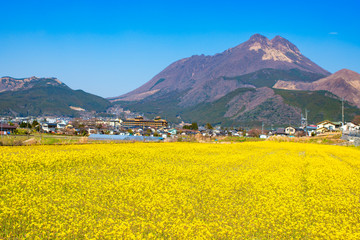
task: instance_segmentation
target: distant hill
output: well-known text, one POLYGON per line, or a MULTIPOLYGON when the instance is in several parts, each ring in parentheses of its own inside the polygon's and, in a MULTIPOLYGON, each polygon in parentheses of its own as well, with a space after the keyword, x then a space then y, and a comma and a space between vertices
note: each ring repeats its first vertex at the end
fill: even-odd
POLYGON ((33 115, 34 116, 43 115, 76 116, 81 110, 92 111, 96 111, 101 112, 111 105, 109 101, 98 96, 93 95, 80 90, 73 90, 66 85, 55 78, 39 78, 33 77, 29 78, 17 79, 9 77, 0 78, 0 114, 23 116, 33 115))
MULTIPOLYGON (((324 119, 337 120, 341 120, 341 101, 338 97, 331 93, 326 91, 293 91, 273 89, 265 87, 261 88, 239 88, 220 98, 212 102, 206 102, 190 107, 183 107, 178 105, 180 93, 173 93, 166 95, 162 95, 161 100, 157 98, 148 98, 140 101, 120 102, 121 106, 125 106, 133 111, 142 112, 152 118, 158 115, 164 116, 171 122, 177 122, 181 121, 190 122, 197 122, 202 125, 208 122, 215 124, 220 124, 223 126, 259 126, 263 123, 276 126, 285 125, 299 125, 301 114, 306 108, 309 112, 308 118, 310 123, 316 123, 324 119)), ((360 115, 360 109, 346 102, 345 105, 345 119, 350 120, 356 115, 360 115)))
POLYGON ((341 98, 343 98, 347 101, 355 105, 360 108, 360 74, 347 69, 343 69, 325 78, 312 82, 286 81, 277 81, 273 88, 292 90, 308 90, 310 91, 325 90, 330 92, 341 98))
MULTIPOLYGON (((255 34, 247 41, 222 53, 211 56, 197 55, 174 62, 142 86, 126 94, 108 99, 113 103, 134 111, 142 112, 151 117, 157 115, 165 116, 171 121, 197 121, 201 123, 209 122, 214 124, 219 123, 226 125, 258 125, 264 122, 265 124, 284 125, 291 124, 296 125, 300 124, 301 113, 306 108, 311 111, 313 122, 323 120, 322 117, 332 120, 338 120, 338 114, 342 110, 336 107, 341 103, 336 93, 331 93, 331 89, 315 89, 324 91, 294 93, 273 89, 271 88, 280 81, 285 83, 289 82, 294 83, 298 82, 311 84, 327 77, 331 74, 304 56, 294 44, 279 36, 270 40, 260 34, 255 34), (323 104, 330 101, 333 105, 323 104)), ((350 117, 359 112, 357 108, 350 105, 346 105, 350 117)))
POLYGON ((0 78, 0 92, 11 91, 15 91, 29 89, 36 87, 50 86, 65 87, 67 86, 56 78, 38 78, 34 76, 29 78, 17 78, 7 77, 9 76, 0 78))

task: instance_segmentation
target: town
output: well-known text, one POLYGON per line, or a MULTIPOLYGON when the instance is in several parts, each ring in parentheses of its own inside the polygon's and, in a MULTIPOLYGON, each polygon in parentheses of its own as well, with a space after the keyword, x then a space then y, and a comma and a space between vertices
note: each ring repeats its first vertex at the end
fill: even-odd
POLYGON ((357 121, 349 122, 337 122, 326 120, 320 122, 315 125, 307 124, 307 121, 302 121, 301 126, 290 126, 275 128, 263 126, 259 128, 231 127, 223 127, 220 125, 213 126, 209 123, 203 126, 198 126, 197 122, 191 123, 182 122, 178 124, 173 124, 164 119, 159 116, 151 120, 141 116, 131 118, 109 118, 105 117, 89 118, 49 117, 2 117, 0 127, 1 136, 8 135, 30 135, 34 133, 53 135, 80 136, 87 136, 91 139, 102 140, 129 140, 142 141, 146 140, 151 141, 165 140, 170 141, 180 141, 194 138, 204 140, 215 140, 230 136, 233 137, 244 137, 265 139, 273 136, 294 137, 299 137, 323 135, 337 133, 341 133, 343 139, 353 142, 355 145, 359 145, 358 137, 360 137, 360 126, 357 121))

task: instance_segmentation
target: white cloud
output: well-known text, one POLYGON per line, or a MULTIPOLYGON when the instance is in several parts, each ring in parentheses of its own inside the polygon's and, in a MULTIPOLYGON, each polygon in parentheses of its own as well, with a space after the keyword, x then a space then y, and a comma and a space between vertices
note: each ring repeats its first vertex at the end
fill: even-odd
POLYGON ((338 35, 338 32, 329 32, 330 35, 338 35))

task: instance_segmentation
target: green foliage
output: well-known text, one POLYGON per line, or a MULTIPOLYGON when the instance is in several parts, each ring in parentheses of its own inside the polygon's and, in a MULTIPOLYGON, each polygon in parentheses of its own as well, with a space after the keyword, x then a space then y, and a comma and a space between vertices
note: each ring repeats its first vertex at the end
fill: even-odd
POLYGON ((233 77, 224 77, 224 80, 236 80, 244 84, 250 84, 256 87, 272 87, 278 80, 289 81, 295 81, 312 82, 325 77, 325 75, 303 71, 297 69, 283 70, 267 68, 268 69, 262 69, 255 72, 239 76, 233 77))
POLYGON ((206 124, 205 128, 208 129, 213 129, 213 127, 210 123, 206 123, 206 124))
POLYGON ((30 133, 31 132, 27 129, 18 128, 14 130, 14 134, 19 135, 29 135, 30 133))
POLYGON ((103 111, 111 105, 109 101, 100 97, 87 93, 81 90, 77 90, 75 91, 67 87, 51 86, 40 86, 29 89, 18 91, 9 91, 0 93, 0 102, 2 103, 0 107, 0 114, 11 114, 16 113, 21 116, 35 115, 36 116, 44 114, 59 115, 76 116, 78 112, 69 108, 70 106, 74 106, 83 108, 87 110, 103 111))
POLYGON ((195 121, 201 124, 205 124, 208 122, 215 125, 220 124, 226 126, 230 126, 236 123, 234 120, 223 117, 228 109, 227 103, 236 96, 241 95, 247 92, 256 90, 252 88, 238 88, 221 98, 213 102, 209 103, 202 103, 195 106, 183 110, 182 115, 183 119, 190 121, 195 121))
POLYGON ((183 126, 184 129, 197 130, 198 130, 198 124, 195 122, 194 121, 191 125, 187 126, 183 126))
POLYGON ((31 128, 31 124, 27 122, 21 122, 19 126, 21 128, 31 128))
POLYGON ((31 125, 33 129, 34 128, 38 128, 40 124, 38 121, 34 120, 31 125))
MULTIPOLYGON (((287 104, 294 106, 304 111, 305 107, 309 111, 308 116, 309 123, 316 123, 326 119, 333 121, 341 121, 341 101, 338 97, 331 93, 326 91, 294 91, 286 90, 274 89, 275 93, 281 96, 287 104)), ((345 120, 349 121, 355 117, 353 116, 360 114, 360 109, 345 102, 345 120)))

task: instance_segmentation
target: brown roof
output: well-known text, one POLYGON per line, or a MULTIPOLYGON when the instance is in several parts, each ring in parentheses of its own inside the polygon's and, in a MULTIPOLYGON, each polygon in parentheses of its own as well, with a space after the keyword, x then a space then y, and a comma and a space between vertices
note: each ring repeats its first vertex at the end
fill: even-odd
POLYGON ((0 128, 5 129, 16 129, 17 127, 16 126, 12 126, 8 124, 0 124, 0 128))

